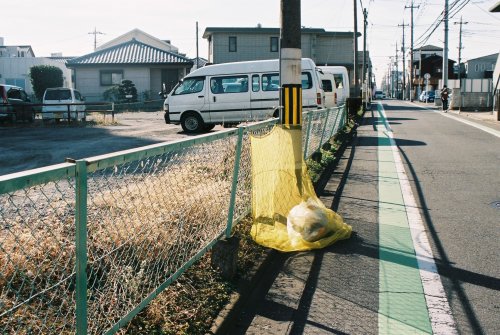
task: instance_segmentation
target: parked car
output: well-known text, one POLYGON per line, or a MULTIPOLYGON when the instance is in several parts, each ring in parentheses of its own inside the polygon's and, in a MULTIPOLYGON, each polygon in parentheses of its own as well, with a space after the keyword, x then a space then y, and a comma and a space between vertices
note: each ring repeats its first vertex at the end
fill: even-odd
POLYGON ((21 121, 27 121, 32 122, 34 117, 34 111, 27 94, 22 88, 17 86, 0 84, 0 121, 8 121, 12 122, 21 121))
MULTIPOLYGON (((174 87, 164 102, 165 120, 166 124, 180 124, 186 133, 196 133, 211 130, 217 124, 232 125, 248 121, 256 121, 279 116, 279 60, 261 60, 210 65, 193 71, 174 87)), ((311 59, 303 58, 301 79, 302 83, 302 101, 304 110, 324 108, 325 97, 316 65, 311 59)))
POLYGON ((349 98, 350 91, 349 82, 348 72, 346 67, 342 66, 318 66, 319 70, 325 74, 332 74, 334 79, 337 92, 337 105, 341 105, 345 104, 347 98, 349 98))
POLYGON ((435 98, 435 92, 433 91, 423 91, 420 95, 419 97, 419 101, 424 102, 434 102, 435 98))
POLYGON ((83 105, 85 100, 82 96, 80 92, 72 88, 47 88, 43 96, 42 119, 47 120, 54 120, 59 121, 64 120, 68 121, 68 106, 69 108, 70 116, 72 120, 80 121, 85 119, 85 113, 86 107, 83 105))
POLYGON ((385 98, 385 94, 380 90, 376 90, 374 94, 374 99, 383 99, 385 98))

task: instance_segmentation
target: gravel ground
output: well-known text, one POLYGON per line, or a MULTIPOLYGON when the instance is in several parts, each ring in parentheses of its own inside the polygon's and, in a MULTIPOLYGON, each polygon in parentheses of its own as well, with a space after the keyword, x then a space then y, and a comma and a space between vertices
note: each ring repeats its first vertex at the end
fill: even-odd
MULTIPOLYGON (((157 143, 166 142, 191 136, 184 133, 179 125, 166 125, 163 118, 163 111, 151 112, 120 113, 115 116, 115 123, 111 123, 111 116, 109 115, 104 119, 100 116, 95 118, 89 117, 86 125, 48 124, 19 124, 15 126, 0 125, 0 144, 3 148, 0 152, 0 176, 8 174, 64 162, 65 158, 80 159, 157 143)), ((224 129, 220 126, 216 126, 212 132, 224 129)))

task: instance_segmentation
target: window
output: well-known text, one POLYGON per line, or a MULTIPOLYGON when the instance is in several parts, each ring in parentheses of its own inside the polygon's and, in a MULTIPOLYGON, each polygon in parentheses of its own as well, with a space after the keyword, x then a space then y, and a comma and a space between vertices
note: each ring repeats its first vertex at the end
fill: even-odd
POLYGON ((337 88, 343 88, 344 84, 343 86, 343 76, 340 74, 334 74, 334 78, 335 82, 337 88))
POLYGON ((248 92, 248 76, 243 76, 238 76, 216 77, 211 78, 210 83, 211 92, 215 94, 230 93, 235 93, 248 92))
POLYGON ((14 99, 21 100, 21 92, 17 89, 10 89, 7 93, 7 97, 10 99, 14 99))
POLYGON ((181 82, 175 89, 173 95, 189 94, 193 93, 197 93, 202 91, 204 87, 205 77, 191 77, 193 78, 188 78, 181 82))
POLYGON ((76 100, 81 101, 83 100, 80 93, 78 92, 80 91, 74 91, 75 99, 76 100))
POLYGON ((278 91, 279 89, 279 73, 272 73, 270 74, 266 74, 262 75, 262 91, 278 91))
POLYGON ((70 100, 71 98, 71 91, 68 89, 51 89, 46 91, 45 95, 44 100, 70 100))
POLYGON ((312 88, 312 78, 311 73, 307 72, 302 72, 302 73, 301 77, 302 89, 308 89, 312 88))
POLYGON ((277 37, 270 37, 270 51, 273 52, 278 52, 279 46, 279 38, 277 37))
POLYGON ((229 36, 229 52, 236 52, 237 50, 237 37, 233 36, 229 36))
POLYGON ((475 72, 478 72, 479 70, 479 64, 475 64, 475 72))
POLYGON ((252 91, 254 92, 258 92, 260 89, 260 79, 259 75, 253 75, 252 78, 252 91))
POLYGON ((24 89, 26 88, 25 85, 25 79, 21 78, 22 79, 16 78, 6 78, 5 80, 5 84, 10 85, 16 86, 20 87, 24 89))
POLYGON ((331 80, 322 80, 323 91, 324 90, 326 92, 332 92, 333 90, 332 84, 331 80))
POLYGON ((119 85, 123 79, 123 70, 102 70, 104 71, 100 71, 100 80, 101 86, 104 86, 119 85))

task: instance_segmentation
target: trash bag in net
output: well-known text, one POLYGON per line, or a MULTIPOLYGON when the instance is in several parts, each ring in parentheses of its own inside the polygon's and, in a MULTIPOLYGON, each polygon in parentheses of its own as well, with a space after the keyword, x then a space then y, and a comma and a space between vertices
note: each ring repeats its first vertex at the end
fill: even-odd
POLYGON ((325 207, 323 203, 317 198, 305 164, 302 158, 300 143, 302 135, 300 129, 287 129, 277 126, 269 134, 259 137, 251 137, 252 183, 252 209, 253 223, 251 231, 252 238, 258 243, 264 246, 287 252, 292 251, 302 251, 323 248, 339 240, 349 238, 352 230, 351 226, 347 225, 337 213, 325 207))

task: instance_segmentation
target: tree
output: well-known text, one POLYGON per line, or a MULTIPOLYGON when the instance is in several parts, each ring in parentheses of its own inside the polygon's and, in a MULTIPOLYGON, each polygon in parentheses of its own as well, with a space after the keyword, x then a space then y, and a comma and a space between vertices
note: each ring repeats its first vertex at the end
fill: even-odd
POLYGON ((119 100, 125 102, 137 102, 137 90, 134 83, 130 80, 124 79, 121 83, 118 88, 119 94, 119 100))
POLYGON ((44 92, 48 88, 59 87, 63 87, 63 73, 61 69, 55 66, 45 65, 38 65, 30 68, 30 72, 29 74, 35 95, 38 100, 42 100, 44 92))

